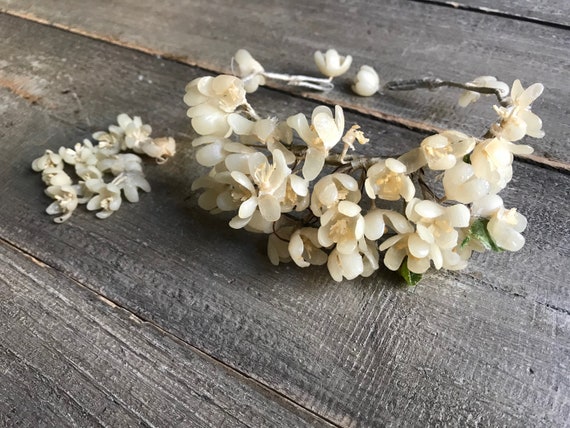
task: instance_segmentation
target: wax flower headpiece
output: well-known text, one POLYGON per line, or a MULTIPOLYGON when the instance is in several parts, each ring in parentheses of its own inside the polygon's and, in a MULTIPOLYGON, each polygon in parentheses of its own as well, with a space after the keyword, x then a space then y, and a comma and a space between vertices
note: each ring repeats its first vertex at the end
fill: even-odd
MULTIPOLYGON (((457 270, 465 268, 473 251, 518 251, 525 243, 522 233, 528 222, 515 208, 505 208, 499 193, 512 179, 514 154, 530 154, 533 150, 529 145, 514 144, 527 135, 536 138, 544 137, 541 120, 531 110, 531 105, 543 92, 543 84, 536 83, 525 89, 517 79, 510 87, 491 76, 478 77, 467 84, 432 78, 390 81, 382 85, 376 71, 364 64, 355 76, 352 89, 359 96, 372 96, 380 91, 448 87, 464 89, 458 101, 463 107, 485 95, 494 95, 499 103, 493 107, 499 117, 480 138, 449 130, 425 138, 418 147, 398 156, 385 158, 353 154, 359 145, 373 144, 358 124, 346 129, 343 108, 320 105, 314 109, 309 120, 303 113, 293 114, 283 120, 273 117, 261 117, 245 97, 270 80, 321 91, 334 88, 333 79, 347 72, 353 58, 340 56, 335 50, 314 53, 315 63, 325 78, 269 72, 244 49, 239 49, 232 61, 233 75, 206 76, 195 79, 187 85, 184 98, 193 129, 200 136, 192 142, 197 163, 209 168, 209 172, 193 182, 192 189, 202 191, 197 201, 200 207, 215 214, 226 211, 236 213, 229 223, 230 227, 268 235, 267 255, 273 264, 292 261, 300 267, 326 264, 334 281, 369 276, 379 268, 380 252, 384 252, 382 260, 387 269, 399 272, 408 284, 415 285, 429 268, 457 270)), ((120 208, 123 195, 131 203, 139 200, 138 190, 150 191, 150 186, 142 172, 142 153, 162 163, 176 152, 173 138, 150 138, 151 128, 139 118, 121 114, 108 131, 94 133, 95 145, 89 139, 70 148, 61 147, 57 153, 48 150, 32 164, 33 169, 40 172, 47 187, 46 194, 55 200, 46 210, 59 223, 66 221, 81 202, 90 210, 98 210, 97 217, 106 218, 120 208), (72 166, 78 181, 74 182, 64 169, 72 166)))
POLYGON ((537 138, 544 137, 541 120, 531 110, 531 104, 543 92, 543 84, 536 83, 525 89, 517 79, 510 88, 492 76, 482 76, 464 84, 440 79, 396 80, 382 84, 373 67, 363 65, 356 75, 352 89, 358 95, 371 96, 381 90, 410 90, 420 88, 454 87, 464 89, 458 103, 464 107, 482 95, 494 95, 499 103, 494 108, 498 117, 481 139, 451 129, 426 138, 414 149, 397 157, 381 158, 352 154, 358 145, 373 144, 357 124, 346 130, 342 107, 317 106, 309 119, 301 112, 287 118, 261 117, 248 102, 246 96, 271 80, 322 91, 333 89, 333 78, 348 72, 353 58, 340 56, 335 50, 315 53, 314 59, 324 78, 269 72, 243 48, 232 59, 235 75, 208 76, 195 79, 187 85, 184 99, 193 128, 200 136, 193 143, 197 162, 211 170, 193 182, 192 189, 201 191, 199 206, 213 213, 228 211, 236 213, 228 224, 233 228, 268 234, 268 256, 273 264, 292 261, 300 267, 326 264, 334 281, 370 276, 379 267, 380 251, 384 252, 383 262, 388 269, 399 272, 408 284, 415 285, 429 268, 457 270, 465 267, 473 251, 518 251, 525 243, 522 233, 528 222, 515 208, 506 209, 498 193, 512 180, 514 154, 530 154, 533 150, 529 145, 514 144, 527 135, 537 138), (435 184, 427 180, 429 170, 437 172, 434 182, 440 180, 444 191, 437 195, 435 184), (401 210, 393 210, 394 201, 400 201, 401 210))

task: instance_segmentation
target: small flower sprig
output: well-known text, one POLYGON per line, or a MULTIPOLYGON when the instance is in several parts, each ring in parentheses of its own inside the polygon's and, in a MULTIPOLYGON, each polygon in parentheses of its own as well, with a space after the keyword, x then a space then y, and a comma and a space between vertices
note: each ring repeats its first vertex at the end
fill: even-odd
POLYGON ((118 124, 110 126, 108 132, 95 132, 92 137, 98 142, 94 145, 88 138, 71 148, 61 147, 57 153, 47 149, 43 155, 32 162, 33 171, 42 172, 42 178, 47 187, 45 193, 55 201, 47 207, 46 212, 51 215, 58 215, 53 219, 57 224, 68 220, 79 204, 86 204, 88 210, 98 210, 96 217, 103 219, 108 217, 120 208, 122 201, 122 195, 130 202, 139 202, 139 190, 150 192, 150 186, 142 171, 142 158, 137 154, 144 154, 155 159, 159 165, 175 154, 175 140, 169 137, 151 139, 151 125, 143 124, 140 117, 131 118, 126 114, 120 114, 117 118, 118 124), (78 179, 75 183, 66 170, 66 166, 73 168, 78 179), (105 179, 112 176, 111 180, 105 179))
MULTIPOLYGON (((381 86, 379 77, 372 67, 363 66, 356 75, 353 90, 361 96, 370 96, 381 90, 405 90, 446 86, 465 89, 459 103, 464 106, 477 100, 481 94, 496 95, 499 105, 493 106, 499 117, 481 139, 453 130, 426 137, 418 147, 399 156, 385 158, 348 154, 359 145, 371 143, 357 124, 346 130, 342 107, 317 106, 309 119, 301 112, 282 120, 258 115, 245 97, 269 79, 279 75, 310 88, 315 78, 268 73, 247 51, 240 49, 234 58, 239 76, 198 77, 187 85, 184 100, 195 131, 201 136, 193 141, 197 162, 210 170, 193 182, 192 189, 201 191, 198 205, 212 213, 235 212, 229 224, 233 228, 268 234, 268 256, 273 264, 292 261, 301 267, 326 264, 334 281, 370 275, 379 268, 380 251, 384 252, 383 262, 388 269, 399 272, 408 284, 416 284, 430 267, 455 270, 465 268, 473 251, 518 251, 523 245, 527 219, 514 208, 505 208, 499 193, 512 179, 513 154, 529 154, 534 150, 529 146, 515 143, 527 135, 540 139, 544 134, 541 121, 531 110, 531 105, 544 88, 538 82, 525 90, 517 79, 509 92, 507 85, 487 75, 464 84, 434 79, 392 81, 381 86), (434 183, 441 180, 444 193, 438 195, 434 183), (401 201, 401 210, 393 210, 394 201, 401 201)), ((348 70, 352 59, 331 51, 315 54, 316 64, 331 84, 333 78, 348 70)), ((319 82, 314 89, 326 89, 319 82)))

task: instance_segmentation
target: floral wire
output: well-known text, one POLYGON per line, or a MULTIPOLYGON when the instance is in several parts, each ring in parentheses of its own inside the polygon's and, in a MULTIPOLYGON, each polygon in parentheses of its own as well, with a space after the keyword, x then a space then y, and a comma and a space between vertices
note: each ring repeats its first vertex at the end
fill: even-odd
POLYGON ((406 91, 424 88, 432 90, 442 87, 453 87, 489 95, 495 95, 500 104, 504 107, 509 106, 509 102, 508 97, 504 97, 500 90, 495 88, 459 83, 460 82, 447 81, 437 78, 433 78, 425 77, 427 78, 405 80, 405 79, 389 81, 382 87, 388 90, 399 91, 406 91))

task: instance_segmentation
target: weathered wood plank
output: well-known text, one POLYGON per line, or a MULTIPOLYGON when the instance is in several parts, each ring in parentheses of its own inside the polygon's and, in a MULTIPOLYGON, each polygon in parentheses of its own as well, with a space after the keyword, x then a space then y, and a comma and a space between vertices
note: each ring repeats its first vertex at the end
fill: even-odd
POLYGON ((568 3, 564 0, 553 0, 546 2, 539 2, 532 0, 512 0, 499 2, 491 0, 465 0, 460 2, 445 0, 413 0, 415 1, 439 4, 455 8, 459 8, 487 13, 498 14, 521 19, 529 20, 547 25, 556 25, 564 27, 570 27, 570 15, 568 9, 568 3))
MULTIPOLYGON (((388 0, 372 5, 366 1, 337 2, 333 7, 326 1, 263 2, 239 1, 229 3, 223 0, 192 1, 183 5, 173 0, 159 3, 128 0, 115 0, 111 2, 66 2, 63 12, 61 1, 0 0, 0 9, 16 15, 49 23, 77 32, 172 58, 218 72, 228 70, 231 57, 238 48, 246 47, 271 71, 315 73, 312 52, 333 46, 343 53, 351 53, 355 59, 352 74, 361 63, 375 66, 382 79, 409 78, 430 75, 467 82, 476 76, 493 74, 508 82, 520 77, 525 85, 541 80, 548 89, 535 107, 544 121, 547 136, 536 144, 534 159, 570 170, 570 127, 565 106, 570 98, 570 89, 566 83, 570 62, 570 31, 501 17, 400 0, 388 0)), ((480 135, 495 117, 488 100, 463 110, 455 106, 459 92, 452 90, 435 92, 391 93, 367 99, 351 96, 347 86, 349 77, 339 79, 339 88, 327 94, 303 93, 306 97, 337 103, 354 110, 420 129, 458 128, 480 135)))
MULTIPOLYGON (((148 166, 148 178, 155 189, 136 205, 127 205, 107 221, 96 221, 91 213, 80 212, 64 225, 56 225, 40 213, 49 201, 41 195, 40 177, 29 170, 29 163, 42 150, 77 141, 113 121, 115 114, 122 111, 140 114, 154 125, 157 134, 169 133, 180 137, 188 128, 182 103, 176 99, 187 81, 196 76, 199 70, 6 17, 1 17, 0 34, 9 40, 0 48, 7 76, 25 76, 38 99, 31 108, 29 101, 6 90, 0 91, 4 110, 1 134, 5 155, 0 158, 0 178, 3 209, 0 213, 0 236, 90 288, 178 336, 185 341, 339 425, 422 425, 429 424, 562 426, 570 415, 570 383, 568 376, 570 337, 569 295, 565 282, 555 270, 565 271, 568 258, 568 176, 525 164, 517 164, 517 178, 505 196, 508 205, 518 205, 530 218, 527 247, 519 253, 477 258, 465 274, 432 274, 412 293, 396 287, 397 278, 383 270, 370 279, 334 284, 323 269, 300 270, 291 266, 272 267, 264 256, 264 238, 229 229, 220 218, 212 217, 196 208, 195 199, 186 202, 190 180, 200 174, 183 137, 179 155, 162 167, 148 166)), ((403 149, 396 143, 416 144, 422 135, 349 114, 348 121, 357 121, 390 151, 403 149)), ((258 110, 278 114, 312 110, 312 103, 264 90, 255 101, 258 110)))
POLYGON ((331 426, 322 420, 299 408, 217 362, 197 352, 184 343, 71 280, 64 275, 0 242, 0 426, 201 426, 226 427, 249 426, 331 426))

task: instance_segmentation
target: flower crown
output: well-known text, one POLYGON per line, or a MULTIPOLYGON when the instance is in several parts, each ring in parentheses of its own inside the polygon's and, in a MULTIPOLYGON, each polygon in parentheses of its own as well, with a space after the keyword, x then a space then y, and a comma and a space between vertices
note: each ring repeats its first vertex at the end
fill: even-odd
MULTIPOLYGON (((499 117, 480 139, 455 131, 445 131, 425 138, 418 147, 396 157, 382 158, 353 154, 357 146, 371 143, 364 131, 356 124, 346 130, 342 107, 317 106, 309 119, 301 112, 284 119, 260 116, 245 97, 271 80, 315 90, 327 91, 333 88, 333 79, 349 70, 353 58, 340 56, 335 50, 315 53, 316 66, 327 78, 269 72, 244 49, 239 49, 232 61, 233 75, 206 76, 195 79, 187 85, 184 98, 193 129, 200 136, 192 142, 197 162, 211 169, 193 182, 192 189, 200 191, 198 206, 212 213, 235 212, 229 227, 268 234, 267 253, 272 264, 292 261, 300 267, 326 264, 334 281, 369 276, 379 268, 380 251, 384 252, 383 262, 388 269, 399 272, 408 284, 415 285, 429 268, 457 270, 465 268, 473 251, 518 251, 525 243, 522 233, 527 225, 525 217, 514 208, 506 209, 498 193, 512 180, 514 154, 530 154, 534 150, 528 145, 514 144, 527 135, 536 138, 544 137, 541 120, 531 110, 531 104, 543 92, 543 84, 536 83, 525 89, 517 79, 511 87, 491 76, 481 76, 466 84, 432 78, 390 81, 382 85, 375 69, 364 64, 356 75, 351 89, 360 96, 372 96, 380 91, 448 87, 463 88, 458 104, 464 107, 485 95, 494 95, 499 103, 493 107, 499 117)), ((135 154, 119 154, 120 149, 128 149, 164 160, 175 152, 173 139, 150 140, 150 128, 137 118, 119 115, 119 126, 110 127, 109 132, 94 134, 98 147, 86 142, 73 150, 62 148, 58 154, 48 152, 34 162, 34 169, 43 171, 48 193, 55 201, 47 210, 49 214, 64 213, 56 221, 66 220, 79 202, 87 203, 88 210, 101 208, 98 217, 106 217, 120 206, 121 190, 129 201, 138 201, 137 189, 150 190, 135 154), (59 179, 64 161, 74 165, 81 182, 73 186, 68 178, 59 179), (116 177, 110 184, 103 181, 104 172, 112 172, 116 177)))

